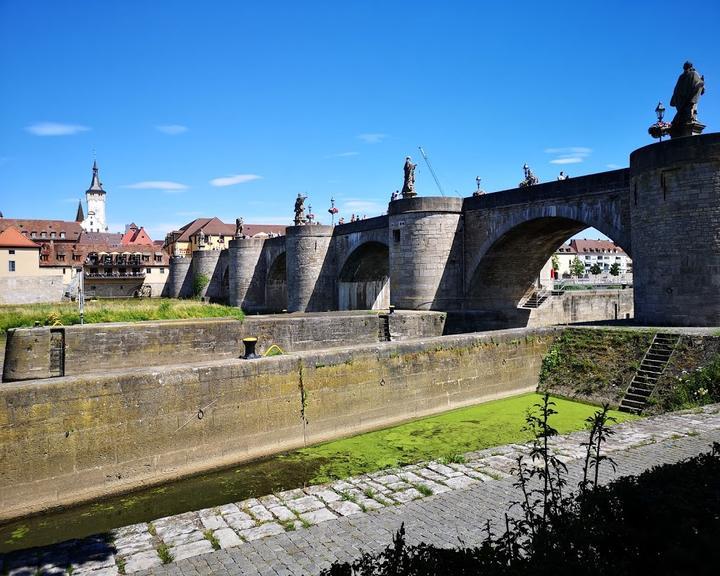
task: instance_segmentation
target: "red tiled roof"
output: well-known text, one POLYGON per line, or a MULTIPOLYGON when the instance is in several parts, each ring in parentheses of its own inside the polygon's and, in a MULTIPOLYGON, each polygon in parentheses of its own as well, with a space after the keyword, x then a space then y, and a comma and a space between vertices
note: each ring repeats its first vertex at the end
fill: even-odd
MULTIPOLYGON (((236 229, 235 224, 228 224, 224 223, 216 217, 210 218, 199 218, 192 221, 173 233, 178 235, 175 241, 180 242, 189 242, 191 237, 197 235, 201 229, 205 235, 217 235, 234 236, 236 229)), ((270 235, 270 233, 284 235, 286 227, 285 225, 255 224, 243 224, 243 234, 252 237, 262 234, 270 235)))
POLYGON ((57 234, 54 240, 72 242, 76 242, 83 232, 80 223, 72 221, 32 219, 14 219, 2 218, 0 221, 0 231, 10 227, 15 227, 22 233, 26 233, 28 238, 32 238, 31 233, 36 232, 36 239, 49 239, 53 231, 57 234), (58 238, 61 232, 65 232, 65 238, 58 238), (41 238, 41 232, 46 232, 46 238, 41 238))
POLYGON ((606 253, 625 254, 624 250, 611 241, 607 240, 597 240, 575 239, 570 241, 570 245, 580 254, 601 253, 606 253))
POLYGON ((0 247, 17 248, 35 248, 39 250, 40 246, 34 242, 28 239, 14 227, 9 227, 0 232, 0 247))
POLYGON ((148 245, 152 246, 154 243, 142 226, 139 230, 134 224, 131 224, 126 233, 122 236, 121 245, 148 245))

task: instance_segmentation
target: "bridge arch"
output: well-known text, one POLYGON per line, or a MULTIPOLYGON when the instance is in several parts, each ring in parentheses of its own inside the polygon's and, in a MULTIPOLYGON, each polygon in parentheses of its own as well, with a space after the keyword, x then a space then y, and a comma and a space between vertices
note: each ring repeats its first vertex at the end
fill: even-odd
POLYGON ((470 260, 471 264, 466 277, 466 288, 465 307, 469 309, 509 312, 515 308, 534 284, 543 266, 561 245, 574 235, 591 226, 606 235, 630 255, 630 249, 628 245, 629 234, 602 221, 589 222, 560 215, 563 210, 557 210, 555 215, 545 215, 516 222, 509 220, 495 230, 495 234, 487 238, 470 260))
POLYGON ((265 304, 267 311, 274 312, 278 312, 287 309, 288 305, 287 277, 286 258, 286 252, 284 251, 275 257, 268 269, 265 285, 265 304))
POLYGON ((380 309, 387 308, 390 302, 389 265, 389 253, 388 246, 384 243, 376 241, 368 241, 355 248, 346 259, 340 269, 338 280, 338 309, 343 310, 370 309, 380 309))

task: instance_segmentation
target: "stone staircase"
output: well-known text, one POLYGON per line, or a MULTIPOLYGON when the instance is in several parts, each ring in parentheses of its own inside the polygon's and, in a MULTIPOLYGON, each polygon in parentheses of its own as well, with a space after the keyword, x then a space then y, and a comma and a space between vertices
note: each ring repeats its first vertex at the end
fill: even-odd
POLYGON ((680 338, 679 334, 671 334, 657 333, 643 358, 639 368, 619 406, 621 411, 637 414, 641 413, 654 389, 660 376, 664 371, 680 338))

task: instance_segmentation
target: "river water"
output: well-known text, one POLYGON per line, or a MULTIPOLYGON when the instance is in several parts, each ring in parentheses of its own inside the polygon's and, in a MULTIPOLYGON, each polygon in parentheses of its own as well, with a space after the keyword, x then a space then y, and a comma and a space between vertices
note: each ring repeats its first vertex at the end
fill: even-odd
POLYGON ((309 482, 323 462, 320 458, 289 459, 286 455, 277 455, 272 457, 217 471, 187 478, 176 482, 123 495, 106 498, 101 501, 43 513, 38 515, 0 525, 0 553, 40 546, 108 531, 114 528, 186 512, 243 500, 252 497, 257 497, 288 489, 302 487, 309 482))

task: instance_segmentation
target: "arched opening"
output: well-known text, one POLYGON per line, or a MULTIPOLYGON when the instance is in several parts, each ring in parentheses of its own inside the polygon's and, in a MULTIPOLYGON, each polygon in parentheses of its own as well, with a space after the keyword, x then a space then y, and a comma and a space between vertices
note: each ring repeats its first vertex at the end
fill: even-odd
POLYGON ((527 221, 507 231, 488 247, 482 255, 466 286, 465 308, 483 312, 498 319, 498 325, 507 326, 541 325, 599 320, 623 319, 632 315, 632 289, 628 274, 613 276, 609 273, 613 263, 629 260, 624 247, 620 246, 621 252, 615 252, 598 243, 598 247, 577 252, 571 250, 564 254, 557 276, 550 272, 552 257, 571 237, 588 228, 586 223, 562 217, 544 217, 527 221), (579 262, 577 272, 569 270, 576 258, 579 262))
POLYGON ((287 309, 288 302, 287 287, 286 253, 284 252, 275 258, 269 269, 266 281, 265 292, 265 300, 268 312, 278 312, 287 309))
POLYGON ((390 297, 389 268, 389 252, 387 246, 379 242, 367 242, 356 249, 347 259, 340 273, 338 285, 338 302, 340 310, 382 309, 389 307, 390 297))

